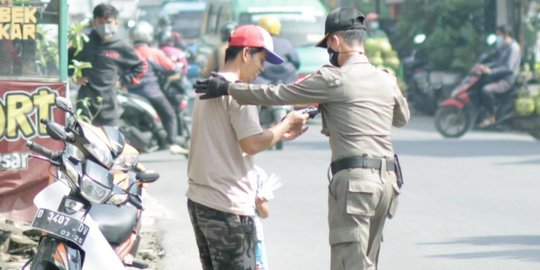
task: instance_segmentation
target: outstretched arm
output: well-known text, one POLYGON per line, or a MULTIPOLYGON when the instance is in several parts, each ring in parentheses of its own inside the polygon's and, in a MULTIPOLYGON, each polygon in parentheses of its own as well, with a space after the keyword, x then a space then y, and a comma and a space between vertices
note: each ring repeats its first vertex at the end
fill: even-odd
POLYGON ((239 141, 242 151, 250 155, 254 155, 269 148, 280 140, 285 139, 291 140, 303 134, 307 130, 303 126, 309 116, 310 115, 301 112, 293 111, 288 114, 283 121, 270 128, 265 130, 261 133, 244 138, 239 141))

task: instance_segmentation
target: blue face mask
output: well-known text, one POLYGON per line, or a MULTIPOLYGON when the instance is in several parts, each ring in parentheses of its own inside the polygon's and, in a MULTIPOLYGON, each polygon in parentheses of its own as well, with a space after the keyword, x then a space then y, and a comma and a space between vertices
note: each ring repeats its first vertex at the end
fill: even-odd
POLYGON ((117 25, 111 24, 112 23, 109 23, 105 24, 98 24, 95 28, 95 29, 100 36, 104 39, 109 39, 114 36, 118 29, 117 25))
POLYGON ((504 44, 504 40, 503 37, 499 36, 497 36, 495 43, 495 44, 497 48, 501 48, 504 44))
POLYGON ((370 30, 374 31, 379 29, 380 27, 380 26, 378 22, 372 22, 370 25, 370 30))

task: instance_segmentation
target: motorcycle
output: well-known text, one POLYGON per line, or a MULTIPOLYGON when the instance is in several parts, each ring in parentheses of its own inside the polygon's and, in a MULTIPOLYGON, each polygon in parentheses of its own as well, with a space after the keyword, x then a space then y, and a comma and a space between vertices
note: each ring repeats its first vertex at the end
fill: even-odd
POLYGON ((120 117, 119 129, 125 137, 128 142, 139 151, 144 153, 151 152, 161 149, 165 149, 167 142, 167 133, 160 119, 159 115, 148 100, 138 95, 123 91, 119 91, 117 95, 117 99, 123 111, 120 117))
POLYGON ((428 115, 434 115, 439 103, 448 97, 448 92, 442 82, 435 80, 431 70, 427 62, 425 49, 422 45, 427 37, 423 34, 419 34, 414 37, 415 48, 412 50, 411 54, 403 59, 403 64, 404 76, 407 87, 406 96, 412 109, 428 115))
MULTIPOLYGON (((126 140, 138 150, 142 152, 152 152, 161 149, 165 149, 167 145, 167 132, 164 127, 157 112, 148 100, 141 96, 120 90, 117 96, 119 103, 123 110, 120 120, 120 128, 122 132, 126 137, 126 140)), ((158 78, 160 87, 166 97, 170 102, 175 111, 177 122, 177 143, 184 148, 189 148, 189 143, 191 134, 190 130, 191 120, 188 113, 189 101, 189 97, 186 89, 190 84, 187 80, 185 75, 187 72, 186 64, 187 62, 185 53, 178 49, 173 47, 164 47, 162 49, 173 61, 180 71, 171 75, 156 73, 158 78)))
MULTIPOLYGON (((184 72, 170 76, 159 76, 160 86, 165 96, 170 102, 175 111, 175 113, 177 120, 177 143, 184 148, 188 149, 189 147, 191 132, 190 128, 191 124, 191 118, 189 114, 189 109, 190 97, 187 89, 190 84, 187 80, 186 75, 187 71, 183 68, 184 72)), ((182 62, 177 64, 183 67, 182 62)))
POLYGON ((62 269, 67 270, 104 269, 123 269, 127 266, 146 268, 148 264, 135 259, 140 238, 139 232, 143 207, 143 185, 157 180, 160 176, 155 172, 145 170, 138 160, 138 152, 124 141, 122 134, 114 127, 105 127, 99 128, 75 119, 73 110, 67 100, 61 97, 56 97, 55 104, 70 115, 66 127, 45 119, 41 121, 46 127, 47 133, 52 139, 64 142, 64 148, 59 151, 53 151, 31 141, 27 141, 27 146, 39 155, 32 156, 50 163, 54 169, 54 181, 35 196, 34 201, 37 211, 32 223, 33 228, 42 232, 35 255, 27 262, 23 269, 36 270, 62 269))
MULTIPOLYGON (((482 75, 479 69, 479 65, 486 62, 493 55, 492 51, 481 55, 478 62, 471 71, 453 91, 451 97, 442 102, 437 110, 434 120, 437 131, 443 136, 447 138, 456 138, 460 137, 473 128, 478 128, 480 123, 484 120, 487 115, 485 108, 481 104, 481 92, 482 86, 489 82, 490 78, 482 75)), ((526 132, 538 140, 540 140, 540 116, 536 115, 523 116, 516 113, 514 107, 514 103, 518 95, 516 88, 523 86, 525 89, 527 78, 522 75, 518 75, 516 82, 509 91, 497 97, 496 112, 496 123, 484 128, 499 131, 515 130, 526 132)))

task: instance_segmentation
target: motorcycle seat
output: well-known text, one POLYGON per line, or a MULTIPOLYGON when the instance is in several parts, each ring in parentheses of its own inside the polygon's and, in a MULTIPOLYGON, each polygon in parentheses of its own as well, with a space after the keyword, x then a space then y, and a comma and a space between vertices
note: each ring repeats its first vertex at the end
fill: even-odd
POLYGON ((119 206, 107 204, 96 204, 91 207, 90 214, 99 226, 99 228, 109 243, 116 245, 120 244, 127 239, 133 230, 137 223, 137 208, 130 204, 126 204, 119 206))

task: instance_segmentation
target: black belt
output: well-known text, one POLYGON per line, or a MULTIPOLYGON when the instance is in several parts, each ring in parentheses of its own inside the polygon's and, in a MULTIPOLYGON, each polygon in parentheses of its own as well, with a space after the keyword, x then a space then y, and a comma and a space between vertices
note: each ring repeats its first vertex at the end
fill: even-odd
POLYGON ((377 158, 372 158, 364 156, 352 156, 335 161, 330 164, 332 173, 334 175, 341 170, 355 168, 362 168, 381 169, 382 160, 386 160, 386 171, 395 171, 395 164, 394 160, 377 158))

